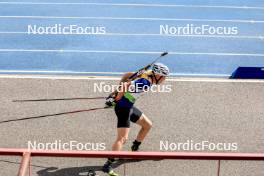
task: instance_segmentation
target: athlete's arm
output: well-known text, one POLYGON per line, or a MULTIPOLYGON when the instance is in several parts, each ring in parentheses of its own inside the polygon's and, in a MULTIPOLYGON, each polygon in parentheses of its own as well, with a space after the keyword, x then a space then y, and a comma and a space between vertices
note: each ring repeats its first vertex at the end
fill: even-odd
MULTIPOLYGON (((127 72, 129 73, 125 73, 122 77, 119 83, 119 85, 120 85, 125 82, 126 82, 131 80, 128 80, 130 76, 134 74, 133 72, 127 72)), ((117 94, 117 90, 113 92, 110 94, 110 96, 115 97, 117 94)))
POLYGON ((133 75, 135 73, 131 72, 127 72, 129 73, 125 73, 122 77, 120 81, 120 85, 123 81, 124 82, 128 81, 129 77, 133 75))
POLYGON ((119 83, 120 86, 119 86, 118 90, 116 90, 109 95, 106 100, 106 104, 109 106, 111 106, 113 101, 117 102, 118 101, 124 96, 125 92, 127 92, 132 80, 130 79, 129 78, 135 73, 131 72, 127 72, 129 73, 125 73, 122 77, 119 83))
POLYGON ((135 73, 129 72, 127 73, 125 73, 122 77, 119 84, 120 85, 119 90, 115 92, 116 95, 115 100, 117 101, 121 99, 126 91, 127 91, 129 86, 130 86, 131 82, 131 80, 129 80, 129 77, 135 73))
POLYGON ((115 98, 115 101, 119 101, 124 95, 126 91, 127 92, 130 85, 131 85, 131 81, 127 81, 129 82, 123 82, 117 91, 117 94, 115 98))

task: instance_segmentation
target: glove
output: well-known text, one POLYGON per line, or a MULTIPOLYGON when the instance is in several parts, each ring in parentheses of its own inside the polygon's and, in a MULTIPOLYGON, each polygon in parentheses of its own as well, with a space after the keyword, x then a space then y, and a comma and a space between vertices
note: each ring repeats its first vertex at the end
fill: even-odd
POLYGON ((106 98, 106 102, 105 103, 106 107, 114 107, 116 104, 115 98, 111 95, 106 98))

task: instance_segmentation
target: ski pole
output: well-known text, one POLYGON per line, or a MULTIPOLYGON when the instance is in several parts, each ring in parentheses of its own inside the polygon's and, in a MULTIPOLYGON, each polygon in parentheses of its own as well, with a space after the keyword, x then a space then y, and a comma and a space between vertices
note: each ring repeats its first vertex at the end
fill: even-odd
POLYGON ((23 121, 25 120, 36 119, 50 117, 63 115, 70 114, 78 113, 83 112, 88 112, 97 110, 101 110, 111 108, 109 107, 103 107, 101 108, 95 108, 80 110, 71 111, 59 113, 51 114, 36 116, 21 118, 13 119, 2 121, 0 121, 0 124, 5 123, 17 121, 23 121))

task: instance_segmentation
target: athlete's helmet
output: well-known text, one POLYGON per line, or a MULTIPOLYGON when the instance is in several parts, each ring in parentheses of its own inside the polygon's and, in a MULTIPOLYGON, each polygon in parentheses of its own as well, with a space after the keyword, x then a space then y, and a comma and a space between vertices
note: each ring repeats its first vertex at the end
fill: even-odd
POLYGON ((165 65, 161 63, 154 63, 152 69, 153 72, 160 75, 165 76, 169 76, 169 68, 165 65))

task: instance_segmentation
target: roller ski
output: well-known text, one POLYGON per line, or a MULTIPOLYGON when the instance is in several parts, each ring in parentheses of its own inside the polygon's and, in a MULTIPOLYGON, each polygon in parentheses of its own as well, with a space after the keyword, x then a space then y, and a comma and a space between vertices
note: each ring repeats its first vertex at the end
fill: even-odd
POLYGON ((105 174, 106 172, 108 176, 120 176, 116 173, 115 173, 111 165, 114 164, 112 163, 116 161, 113 159, 108 159, 108 160, 104 165, 102 169, 102 170, 105 174))

